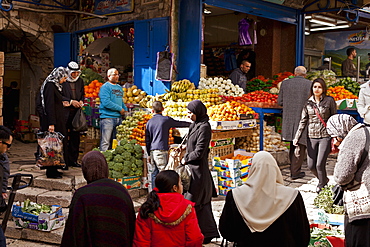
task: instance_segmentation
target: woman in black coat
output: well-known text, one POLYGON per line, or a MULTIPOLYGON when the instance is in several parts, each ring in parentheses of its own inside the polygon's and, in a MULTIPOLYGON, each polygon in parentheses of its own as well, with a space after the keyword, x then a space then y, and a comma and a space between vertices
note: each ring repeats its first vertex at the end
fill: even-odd
POLYGON ((254 155, 249 173, 249 177, 245 184, 228 192, 222 214, 219 223, 219 229, 223 237, 229 241, 234 242, 236 246, 251 247, 304 247, 308 246, 310 236, 309 221, 308 221, 303 199, 299 191, 285 186, 281 172, 275 160, 271 154, 264 151, 260 151, 254 155))
MULTIPOLYGON (((39 96, 39 101, 38 110, 39 108, 41 131, 43 132, 47 131, 52 132, 58 132, 65 136, 67 135, 66 126, 66 121, 64 111, 64 107, 62 101, 62 83, 66 82, 67 74, 65 68, 59 67, 53 70, 45 80, 41 88, 39 96)), ((46 167, 46 174, 48 178, 62 178, 61 173, 57 171, 58 168, 62 168, 62 166, 54 166, 50 167, 46 167)), ((66 155, 67 139, 63 137, 63 146, 64 160, 66 160, 66 155)))
POLYGON ((189 189, 185 194, 185 198, 195 203, 195 208, 200 228, 204 237, 204 243, 209 243, 214 238, 219 237, 217 226, 212 213, 211 202, 212 196, 216 194, 216 192, 210 171, 208 165, 209 144, 211 139, 211 128, 208 121, 209 119, 206 108, 202 102, 198 100, 194 100, 188 104, 187 109, 189 110, 190 118, 193 122, 189 128, 186 153, 184 159, 185 163, 190 167, 192 175, 189 189))

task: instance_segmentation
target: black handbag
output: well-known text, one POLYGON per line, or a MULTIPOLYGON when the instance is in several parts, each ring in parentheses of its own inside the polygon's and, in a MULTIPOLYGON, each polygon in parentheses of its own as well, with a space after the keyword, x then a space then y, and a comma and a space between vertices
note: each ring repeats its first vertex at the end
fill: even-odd
POLYGON ((4 198, 3 199, 1 194, 0 197, 1 195, 0 208, 0 213, 2 213, 6 211, 8 207, 8 206, 4 198))
POLYGON ((74 131, 79 132, 83 132, 88 130, 88 127, 85 115, 81 108, 79 109, 78 109, 72 121, 73 132, 74 131))

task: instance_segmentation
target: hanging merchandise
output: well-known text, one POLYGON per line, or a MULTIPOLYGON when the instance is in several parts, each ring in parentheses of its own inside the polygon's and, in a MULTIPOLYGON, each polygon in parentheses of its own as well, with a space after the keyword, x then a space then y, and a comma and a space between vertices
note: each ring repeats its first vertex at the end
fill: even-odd
POLYGON ((235 49, 231 49, 226 49, 224 53, 224 57, 225 67, 226 71, 231 71, 237 68, 237 62, 235 53, 235 49))
MULTIPOLYGON (((254 20, 248 19, 249 18, 245 18, 241 20, 240 20, 238 24, 239 30, 239 45, 251 45, 252 43, 252 41, 249 28, 250 28, 250 26, 255 24, 254 20)), ((252 29, 254 40, 253 44, 257 44, 257 42, 256 31, 252 29)))
POLYGON ((156 79, 162 81, 171 81, 172 76, 173 62, 173 53, 168 52, 166 48, 166 51, 161 52, 157 52, 157 60, 156 69, 157 67, 156 74, 156 79))

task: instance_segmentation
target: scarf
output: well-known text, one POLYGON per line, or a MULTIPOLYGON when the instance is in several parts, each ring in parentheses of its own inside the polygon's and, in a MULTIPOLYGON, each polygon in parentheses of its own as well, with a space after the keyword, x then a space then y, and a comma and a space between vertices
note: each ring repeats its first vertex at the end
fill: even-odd
POLYGON ((260 151, 254 155, 249 173, 249 177, 245 184, 232 190, 233 197, 239 212, 243 218, 244 221, 251 231, 252 232, 262 232, 265 230, 283 214, 291 205, 298 194, 298 190, 284 186, 283 177, 277 163, 271 154, 265 151, 260 151))
POLYGON ((59 82, 63 77, 67 77, 66 71, 64 67, 57 67, 59 68, 54 68, 54 69, 48 76, 44 81, 41 87, 40 93, 41 95, 41 101, 43 110, 45 115, 47 115, 45 110, 44 95, 44 90, 46 83, 55 83, 53 84, 57 87, 58 91, 62 92, 62 86, 59 82))
POLYGON ((108 165, 106 160, 104 156, 101 152, 97 151, 91 151, 87 153, 87 154, 83 156, 81 165, 83 174, 85 179, 86 179, 87 183, 90 183, 100 179, 107 178, 108 178, 108 165))
POLYGON ((209 120, 209 118, 207 114, 207 109, 203 103, 199 100, 193 100, 188 104, 187 109, 196 115, 196 123, 201 122, 208 122, 209 120))
POLYGON ((347 136, 350 131, 357 123, 357 121, 351 116, 347 114, 335 114, 328 119, 327 124, 327 130, 328 134, 332 137, 340 137, 343 139, 347 136))
POLYGON ((76 62, 72 61, 69 63, 68 64, 66 69, 67 77, 67 81, 70 82, 76 82, 80 76, 81 73, 80 68, 80 67, 76 62), (75 78, 73 78, 71 74, 74 72, 79 72, 79 75, 75 78))

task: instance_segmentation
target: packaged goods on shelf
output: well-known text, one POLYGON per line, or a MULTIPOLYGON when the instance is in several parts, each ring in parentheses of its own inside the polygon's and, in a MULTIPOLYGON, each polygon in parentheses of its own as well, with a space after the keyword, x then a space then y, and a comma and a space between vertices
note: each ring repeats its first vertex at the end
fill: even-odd
POLYGON ((252 128, 256 127, 257 123, 256 119, 248 119, 246 120, 228 121, 209 121, 210 125, 211 125, 211 129, 216 130, 226 130, 241 129, 252 128))
MULTIPOLYGON (((265 125, 264 128, 263 134, 264 142, 263 147, 264 147, 263 151, 274 152, 287 150, 287 148, 285 144, 281 139, 281 135, 279 133, 275 132, 275 127, 273 126, 269 126, 265 125)), ((245 150, 255 152, 259 151, 259 145, 260 139, 259 132, 259 128, 258 124, 258 128, 251 133, 251 136, 245 137, 236 138, 236 148, 245 149, 245 150)))

